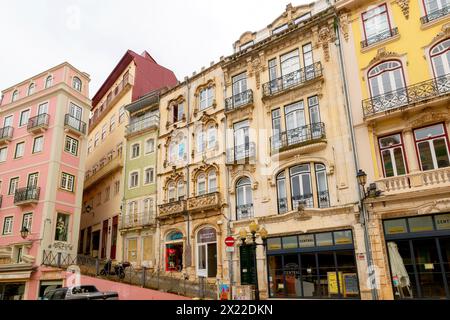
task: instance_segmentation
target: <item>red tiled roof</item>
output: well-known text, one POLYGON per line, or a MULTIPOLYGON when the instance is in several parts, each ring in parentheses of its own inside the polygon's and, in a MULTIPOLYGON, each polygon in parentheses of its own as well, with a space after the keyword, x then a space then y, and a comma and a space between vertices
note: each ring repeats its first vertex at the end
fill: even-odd
POLYGON ((146 50, 141 56, 131 50, 127 50, 127 51, 94 96, 92 100, 92 109, 96 107, 96 106, 114 84, 119 76, 120 76, 131 62, 134 61, 136 68, 134 79, 134 83, 132 95, 132 102, 150 92, 165 87, 174 87, 178 82, 174 73, 170 70, 158 64, 146 50))

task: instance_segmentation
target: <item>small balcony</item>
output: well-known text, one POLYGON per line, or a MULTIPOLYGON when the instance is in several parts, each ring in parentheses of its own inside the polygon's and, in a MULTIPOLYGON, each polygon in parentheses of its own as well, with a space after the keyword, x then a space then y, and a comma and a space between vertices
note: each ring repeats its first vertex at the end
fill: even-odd
POLYGON ((256 144, 252 142, 253 143, 248 143, 231 148, 230 147, 227 151, 227 155, 226 160, 228 165, 241 164, 248 164, 255 159, 256 155, 256 144))
POLYGON ((112 151, 106 156, 102 158, 100 162, 96 164, 93 168, 87 171, 85 176, 84 189, 88 189, 90 187, 95 183, 101 180, 117 170, 122 169, 123 165, 122 152, 112 151))
POLYGON ((129 137, 133 135, 151 130, 156 129, 159 127, 159 117, 157 116, 152 116, 133 122, 132 120, 132 123, 126 127, 126 133, 127 137, 129 137))
POLYGON ((150 226, 154 226, 156 223, 155 215, 153 211, 146 211, 148 212, 143 212, 135 214, 126 214, 120 217, 119 222, 119 230, 131 229, 148 227, 150 226))
POLYGON ((192 213, 197 212, 202 212, 210 210, 220 209, 221 205, 220 200, 220 193, 218 192, 212 192, 214 193, 210 193, 189 198, 187 201, 187 210, 192 213))
POLYGON ((239 220, 243 220, 250 219, 254 217, 254 209, 253 204, 245 204, 241 205, 237 205, 236 208, 236 219, 239 220))
POLYGON ((0 145, 4 145, 10 143, 8 142, 12 141, 13 135, 13 127, 9 126, 2 128, 0 128, 0 145))
POLYGON ((27 131, 34 134, 38 134, 43 132, 48 129, 49 123, 49 115, 47 114, 41 114, 34 117, 33 117, 28 120, 27 131))
POLYGON ((244 108, 247 106, 251 105, 253 102, 253 91, 249 88, 248 90, 230 97, 225 100, 225 113, 230 113, 237 110, 244 108))
POLYGON ((362 41, 361 42, 361 48, 366 48, 370 46, 380 42, 398 35, 398 29, 396 26, 395 28, 389 29, 385 31, 370 37, 362 41))
POLYGON ((289 130, 276 135, 272 136, 270 140, 271 145, 272 155, 278 154, 280 155, 289 153, 288 156, 293 152, 296 154, 313 152, 321 150, 327 146, 325 130, 325 124, 321 122, 289 130))
POLYGON ((441 169, 426 171, 400 176, 386 178, 376 181, 377 188, 382 191, 382 197, 386 196, 395 195, 408 192, 409 196, 411 191, 435 190, 440 188, 447 191, 450 186, 450 167, 441 168, 441 169))
POLYGON ((72 255, 64 252, 59 252, 48 250, 43 250, 43 252, 42 265, 52 267, 62 268, 66 268, 72 265, 76 265, 77 263, 77 257, 76 255, 72 255))
POLYGON ((16 190, 14 196, 14 204, 18 206, 25 205, 36 204, 39 200, 40 192, 40 188, 38 187, 28 187, 24 188, 21 188, 16 190))
POLYGON ((445 16, 449 14, 450 12, 450 5, 446 5, 448 6, 445 6, 440 9, 434 11, 420 18, 422 24, 426 24, 433 21, 445 16))
POLYGON ((80 136, 86 134, 86 123, 70 115, 71 114, 66 114, 64 124, 66 131, 70 132, 75 135, 80 136))
POLYGON ((425 81, 406 87, 367 99, 362 101, 363 114, 365 119, 381 114, 388 114, 397 111, 399 111, 421 104, 429 103, 444 97, 448 97, 450 93, 450 74, 425 81))
POLYGON ((182 200, 174 201, 163 204, 158 206, 159 208, 159 217, 160 219, 171 218, 171 217, 180 215, 186 212, 187 206, 187 201, 183 199, 182 200))
POLYGON ((275 96, 279 94, 300 86, 306 84, 315 79, 322 77, 323 72, 321 62, 316 62, 311 65, 288 74, 264 84, 263 85, 263 97, 265 98, 275 96))

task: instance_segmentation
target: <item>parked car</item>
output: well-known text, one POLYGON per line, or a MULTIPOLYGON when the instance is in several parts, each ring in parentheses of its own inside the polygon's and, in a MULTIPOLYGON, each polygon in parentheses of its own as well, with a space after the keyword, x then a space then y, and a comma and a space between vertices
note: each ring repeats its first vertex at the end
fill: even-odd
POLYGON ((42 299, 43 300, 118 300, 118 292, 102 292, 98 290, 95 286, 91 285, 82 285, 80 286, 66 287, 53 290, 46 293, 42 299))

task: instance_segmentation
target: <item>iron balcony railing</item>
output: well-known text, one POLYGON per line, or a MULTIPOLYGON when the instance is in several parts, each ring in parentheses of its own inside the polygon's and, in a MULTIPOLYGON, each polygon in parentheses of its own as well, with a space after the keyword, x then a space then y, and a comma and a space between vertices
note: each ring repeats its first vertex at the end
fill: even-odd
POLYGON ((328 189, 327 191, 323 191, 319 192, 318 196, 319 208, 326 208, 330 207, 330 199, 328 189))
POLYGON ((128 213, 122 216, 121 217, 119 221, 119 228, 120 230, 129 228, 142 227, 146 226, 153 225, 156 223, 155 214, 153 211, 145 211, 147 212, 142 212, 134 214, 130 213, 128 213))
POLYGON ((254 216, 254 211, 253 204, 244 204, 242 205, 237 205, 236 210, 237 220, 241 220, 253 218, 254 216))
POLYGON ((361 42, 361 48, 365 48, 371 45, 390 38, 394 37, 394 36, 398 35, 398 29, 396 26, 395 28, 389 29, 385 31, 381 32, 362 41, 361 42))
POLYGON ((69 114, 66 114, 65 117, 65 123, 64 121, 65 126, 68 126, 77 131, 83 134, 87 133, 86 132, 86 123, 76 118, 69 114))
POLYGON ((35 187, 33 186, 34 187, 29 187, 21 188, 16 190, 14 196, 14 203, 16 204, 31 201, 39 201, 40 189, 39 187, 35 187))
POLYGON ((308 144, 316 141, 317 140, 321 140, 326 138, 325 129, 325 123, 319 122, 292 129, 275 135, 271 137, 272 154, 278 153, 290 148, 308 144))
POLYGON ((230 147, 227 151, 227 164, 231 164, 239 162, 244 162, 249 160, 255 157, 256 153, 256 144, 252 142, 248 143, 231 148, 230 147))
MULTIPOLYGON (((311 208, 314 206, 313 195, 308 193, 307 195, 297 195, 292 197, 293 204, 294 210, 297 210, 299 205, 302 204, 304 207, 311 208)), ((330 206, 329 191, 323 191, 318 193, 318 202, 319 208, 329 208, 330 206)), ((288 202, 287 198, 278 198, 278 213, 281 214, 288 212, 288 202)))
POLYGON ((7 127, 0 128, 0 139, 11 139, 13 135, 13 127, 9 126, 5 126, 7 127))
POLYGON ((432 21, 440 18, 450 13, 450 5, 447 5, 424 16, 420 18, 422 24, 425 24, 432 21))
POLYGON ((322 67, 321 62, 316 62, 311 65, 288 74, 264 84, 263 85, 263 96, 266 97, 271 96, 292 88, 300 85, 314 79, 322 76, 322 67))
POLYGON ((235 110, 245 106, 253 102, 253 90, 249 89, 245 91, 234 95, 230 97, 225 100, 225 112, 231 112, 235 110))
POLYGON ((367 99, 362 101, 362 105, 364 117, 367 117, 382 112, 393 111, 400 107, 404 107, 408 106, 442 96, 450 94, 450 74, 448 74, 443 76, 422 82, 406 87, 380 95, 367 99))
POLYGON ((278 213, 281 214, 286 213, 288 210, 288 203, 287 198, 278 198, 278 213))
POLYGON ((131 134, 142 131, 148 129, 152 127, 157 127, 159 124, 159 117, 157 116, 150 116, 143 119, 133 122, 127 126, 127 134, 131 134))
POLYGON ((45 113, 46 114, 40 114, 36 116, 29 119, 28 122, 27 126, 27 130, 32 130, 36 128, 48 126, 49 124, 49 115, 45 113))
POLYGON ((314 206, 313 194, 305 194, 301 195, 296 195, 292 196, 292 198, 293 210, 297 210, 300 205, 302 205, 306 208, 313 208, 314 206))
POLYGON ((62 252, 55 252, 47 250, 43 250, 43 254, 42 265, 47 266, 58 267, 58 268, 71 266, 72 265, 76 265, 77 263, 77 256, 73 256, 70 254, 62 252))

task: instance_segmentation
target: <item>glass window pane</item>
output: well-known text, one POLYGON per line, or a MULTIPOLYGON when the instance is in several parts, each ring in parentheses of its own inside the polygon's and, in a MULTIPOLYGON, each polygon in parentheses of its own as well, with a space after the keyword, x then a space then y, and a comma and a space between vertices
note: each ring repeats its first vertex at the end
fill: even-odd
POLYGON ((269 279, 270 297, 284 297, 284 281, 282 261, 282 256, 268 256, 269 275, 269 279))
POLYGON ((283 245, 283 249, 290 249, 297 248, 298 246, 297 240, 297 236, 292 236, 288 237, 283 237, 282 240, 283 245))
POLYGON ((385 150, 382 152, 382 156, 385 173, 385 177, 391 177, 395 176, 390 150, 385 150))
MULTIPOLYGON (((438 215, 434 217, 437 230, 449 230, 450 228, 450 214, 444 214, 442 215, 438 215)), ((450 261, 449 262, 450 264, 450 261)))
POLYGON ((406 219, 397 219, 395 220, 390 220, 384 221, 385 234, 389 235, 405 233, 407 232, 407 230, 406 219))
POLYGON ((284 266, 285 286, 286 286, 285 290, 288 297, 301 297, 301 288, 300 269, 299 262, 297 254, 293 254, 289 255, 284 255, 284 266))
POLYGON ((397 135, 393 135, 386 137, 380 138, 380 147, 383 148, 391 147, 392 146, 401 144, 401 138, 399 134, 395 134, 397 135))
POLYGON ((397 171, 397 175, 402 175, 406 174, 406 169, 404 161, 402 149, 400 148, 395 148, 394 151, 395 162, 397 171))
POLYGON ((345 231, 340 231, 334 232, 334 237, 335 245, 350 244, 354 243, 353 242, 352 236, 352 232, 349 230, 345 231))
POLYGON ((435 154, 436 156, 437 164, 438 168, 442 168, 447 167, 450 165, 448 152, 447 147, 447 141, 443 138, 439 139, 437 139, 433 141, 435 154))
POLYGON ((431 148, 428 140, 424 142, 418 143, 418 146, 419 152, 422 168, 423 171, 435 169, 432 156, 431 148))
POLYGON ((280 250, 282 248, 281 245, 281 238, 269 238, 267 241, 267 246, 268 250, 280 250))
POLYGON ((302 248, 313 247, 315 246, 314 235, 312 234, 308 234, 310 235, 302 235, 298 236, 299 240, 299 247, 302 248))
POLYGON ((333 244, 332 232, 329 233, 324 233, 316 234, 316 238, 317 246, 332 246, 333 244))
POLYGON ((444 129, 442 124, 438 124, 438 125, 431 126, 424 128, 418 129, 414 131, 415 136, 416 140, 420 140, 433 137, 434 136, 444 135, 444 129))
POLYGON ((433 226, 432 216, 426 216, 424 217, 420 217, 410 218, 408 219, 409 227, 409 232, 414 232, 433 231, 434 227, 433 226))

